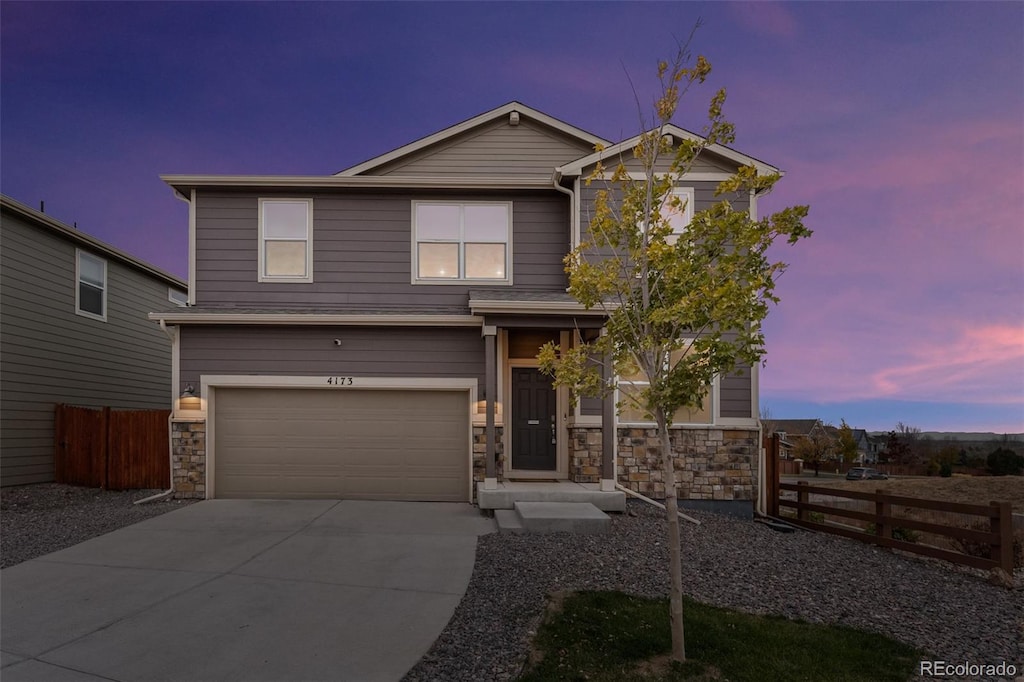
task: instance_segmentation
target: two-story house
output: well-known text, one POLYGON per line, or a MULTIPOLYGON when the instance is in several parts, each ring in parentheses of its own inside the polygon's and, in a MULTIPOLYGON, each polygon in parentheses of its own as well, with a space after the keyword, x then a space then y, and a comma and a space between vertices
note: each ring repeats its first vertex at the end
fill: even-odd
MULTIPOLYGON (((631 150, 637 138, 615 144, 514 101, 330 176, 163 176, 189 207, 190 307, 150 316, 174 333, 174 366, 183 398, 175 414, 175 482, 179 495, 214 497, 330 497, 411 500, 477 500, 482 507, 510 506, 506 493, 517 485, 568 484, 619 499, 616 483, 658 498, 664 494, 648 421, 640 414, 616 413, 616 396, 582 399, 573 407, 570 395, 538 370, 536 354, 547 340, 565 345, 601 332, 603 317, 567 296, 563 258, 585 235, 596 188, 584 181, 599 160, 625 158, 634 172, 631 150)), ((699 452, 680 467, 680 499, 697 504, 750 508, 756 495, 759 443, 757 368, 716 380, 704 409, 677 416, 677 446, 699 452)), ((743 164, 771 172, 776 169, 726 147, 712 145, 679 187, 691 212, 710 205, 716 185, 743 164)), ((733 202, 756 212, 756 196, 741 196, 733 202)), ((672 126, 677 141, 694 135, 672 126)))
POLYGON ((180 279, 18 201, 3 195, 0 199, 0 425, 0 482, 4 486, 54 481, 55 473, 55 406, 60 403, 84 406, 132 409, 170 409, 177 394, 172 387, 171 344, 168 336, 146 318, 151 311, 186 304, 186 285, 180 279))

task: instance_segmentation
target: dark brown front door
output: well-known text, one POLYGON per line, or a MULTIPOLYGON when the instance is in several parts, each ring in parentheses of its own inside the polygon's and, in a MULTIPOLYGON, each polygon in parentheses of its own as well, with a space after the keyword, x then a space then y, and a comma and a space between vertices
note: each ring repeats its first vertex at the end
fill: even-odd
POLYGON ((512 368, 512 469, 520 470, 555 471, 557 467, 556 450, 556 395, 549 378, 536 368, 512 368))

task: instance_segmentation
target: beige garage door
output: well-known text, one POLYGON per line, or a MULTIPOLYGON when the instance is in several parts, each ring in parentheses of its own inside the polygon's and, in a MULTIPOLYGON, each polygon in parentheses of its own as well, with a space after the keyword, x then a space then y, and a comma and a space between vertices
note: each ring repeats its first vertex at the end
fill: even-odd
POLYGON ((469 497, 469 408, 467 391, 334 390, 217 388, 214 398, 214 496, 222 498, 344 498, 398 500, 466 501, 469 497))

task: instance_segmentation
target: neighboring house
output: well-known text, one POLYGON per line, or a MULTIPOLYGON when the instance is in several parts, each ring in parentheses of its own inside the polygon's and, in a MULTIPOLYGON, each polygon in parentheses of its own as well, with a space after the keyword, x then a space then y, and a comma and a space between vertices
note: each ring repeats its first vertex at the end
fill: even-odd
POLYGON ((857 456, 857 462, 864 464, 870 464, 877 463, 878 459, 878 445, 872 441, 865 429, 853 429, 852 433, 857 446, 858 455, 857 456))
POLYGON ((54 481, 54 409, 57 402, 84 406, 141 409, 170 409, 173 403, 170 338, 146 318, 151 311, 185 304, 187 287, 183 281, 4 195, 0 200, 0 434, 0 482, 3 486, 54 481))
POLYGON ((784 459, 793 459, 799 442, 812 436, 812 434, 817 434, 835 437, 828 429, 835 431, 834 427, 829 427, 823 424, 820 419, 772 419, 770 423, 771 432, 781 435, 780 457, 784 459))
MULTIPOLYGON (((658 497, 665 495, 656 453, 649 446, 654 424, 640 414, 615 415, 615 398, 585 398, 572 408, 568 389, 555 387, 537 368, 537 350, 548 340, 567 345, 600 333, 604 317, 567 296, 563 257, 586 235, 596 187, 583 182, 597 161, 623 157, 635 173, 634 138, 617 145, 514 101, 330 176, 239 176, 175 175, 162 177, 189 205, 190 307, 150 316, 172 330, 179 391, 196 395, 180 404, 174 429, 177 494, 198 497, 347 497, 424 500, 478 500, 482 508, 506 505, 513 482, 574 482, 619 498, 615 483, 658 497)), ((757 367, 715 381, 705 408, 677 415, 676 448, 695 447, 698 453, 680 471, 682 498, 693 503, 750 509, 758 481, 757 367)), ((771 173, 776 169, 723 146, 712 145, 677 190, 691 199, 687 213, 710 206, 716 185, 743 163, 771 173)), ((756 212, 756 196, 733 197, 733 204, 756 212)), ((694 135, 674 126, 669 129, 676 142, 694 135)))

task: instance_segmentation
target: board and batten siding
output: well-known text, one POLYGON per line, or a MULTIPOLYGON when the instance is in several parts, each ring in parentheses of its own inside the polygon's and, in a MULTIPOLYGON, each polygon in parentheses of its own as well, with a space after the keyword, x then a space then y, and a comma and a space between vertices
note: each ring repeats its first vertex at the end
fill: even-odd
POLYGON ((54 477, 54 407, 56 403, 131 409, 171 409, 171 346, 169 338, 146 316, 149 312, 170 309, 167 284, 102 253, 81 248, 107 262, 107 322, 76 315, 76 245, 49 230, 37 227, 5 211, 2 216, 2 244, 0 248, 0 411, 0 482, 3 486, 52 481, 54 477))
POLYGON ((484 343, 478 327, 433 328, 423 327, 384 327, 183 326, 180 330, 180 391, 190 384, 200 393, 202 375, 324 376, 384 377, 475 378, 478 382, 478 400, 484 400, 484 343))
POLYGON ((553 169, 592 153, 593 146, 523 116, 515 127, 505 118, 476 128, 366 172, 367 175, 393 175, 413 177, 429 176, 434 177, 527 177, 550 178, 553 169))
POLYGON ((205 191, 198 193, 196 209, 196 304, 200 307, 224 307, 358 309, 380 311, 389 309, 468 312, 468 289, 489 285, 481 282, 462 284, 412 284, 412 204, 413 200, 508 201, 512 203, 512 271, 514 288, 560 290, 568 286, 562 262, 569 245, 569 198, 556 192, 458 193, 397 193, 335 192, 242 193, 205 191), (258 282, 258 198, 276 196, 313 197, 313 283, 302 284, 258 282))

